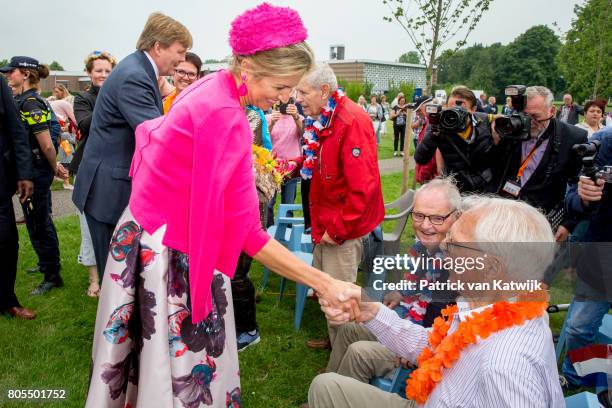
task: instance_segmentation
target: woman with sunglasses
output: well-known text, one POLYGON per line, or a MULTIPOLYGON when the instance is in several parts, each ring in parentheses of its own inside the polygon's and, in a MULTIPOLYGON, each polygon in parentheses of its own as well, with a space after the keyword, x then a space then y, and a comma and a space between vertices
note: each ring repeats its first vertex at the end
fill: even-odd
POLYGON ((187 52, 185 56, 185 61, 181 62, 176 68, 173 78, 174 87, 164 78, 160 79, 160 90, 163 97, 163 110, 165 115, 168 112, 176 97, 180 93, 199 78, 202 62, 199 56, 191 52, 187 52))
MULTIPOLYGON (((91 85, 88 90, 75 96, 74 105, 74 113, 78 128, 80 132, 80 139, 75 153, 71 162, 70 169, 75 176, 78 170, 89 134, 96 99, 100 89, 116 64, 116 60, 110 53, 103 51, 94 51, 85 58, 85 69, 91 80, 91 85)), ((89 286, 87 290, 87 295, 91 297, 97 297, 100 291, 98 270, 97 269, 91 237, 84 214, 79 212, 81 232, 81 242, 78 262, 88 268, 89 274, 89 286)))

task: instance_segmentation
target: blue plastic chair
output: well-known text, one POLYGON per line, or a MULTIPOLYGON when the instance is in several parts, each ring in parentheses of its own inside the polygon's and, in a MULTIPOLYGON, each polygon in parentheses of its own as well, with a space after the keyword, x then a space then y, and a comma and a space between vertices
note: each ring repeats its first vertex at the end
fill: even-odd
MULTIPOLYGON (((289 211, 302 210, 301 204, 280 204, 275 222, 276 223, 267 229, 267 233, 287 248, 291 233, 291 226, 304 223, 304 219, 301 217, 288 217, 287 215, 289 211)), ((269 272, 268 268, 264 267, 263 276, 261 285, 262 291, 267 288, 269 280, 269 272)), ((310 243, 310 236, 308 235, 305 239, 309 239, 308 243, 310 243)))
MULTIPOLYGON (((287 248, 297 257, 311 266, 313 258, 312 253, 302 251, 302 238, 304 229, 304 225, 299 224, 292 226, 287 248)), ((296 331, 299 331, 309 288, 305 285, 296 282, 296 303, 294 317, 294 327, 296 331)), ((286 287, 287 279, 281 276, 280 288, 278 298, 279 303, 282 299, 286 287)))
POLYGON ((565 398, 566 408, 598 408, 602 407, 598 400, 597 396, 595 394, 588 392, 582 392, 565 398))
POLYGON ((410 374, 413 370, 413 368, 407 368, 402 366, 402 367, 397 368, 394 374, 391 378, 381 377, 374 377, 370 380, 370 384, 382 390, 400 395, 401 397, 406 398, 405 391, 406 382, 410 374))

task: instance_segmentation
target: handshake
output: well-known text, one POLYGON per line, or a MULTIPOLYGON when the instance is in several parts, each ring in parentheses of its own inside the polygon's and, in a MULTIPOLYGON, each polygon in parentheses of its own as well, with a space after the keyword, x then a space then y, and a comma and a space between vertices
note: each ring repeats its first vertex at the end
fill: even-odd
POLYGON ((337 326, 354 321, 360 323, 368 322, 376 316, 382 303, 368 301, 361 287, 351 283, 339 281, 335 281, 333 285, 336 287, 329 294, 319 293, 319 303, 330 325, 337 326))

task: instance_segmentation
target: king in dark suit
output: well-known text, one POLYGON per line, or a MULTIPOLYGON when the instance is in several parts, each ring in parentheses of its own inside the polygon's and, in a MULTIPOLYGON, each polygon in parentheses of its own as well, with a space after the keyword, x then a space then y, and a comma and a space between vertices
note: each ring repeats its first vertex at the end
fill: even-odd
POLYGON ((73 195, 73 200, 78 209, 85 213, 92 238, 98 270, 102 276, 105 267, 109 244, 116 224, 128 204, 131 191, 130 167, 135 147, 134 133, 137 126, 144 121, 163 115, 161 95, 158 86, 158 77, 173 74, 176 66, 185 59, 185 53, 192 45, 192 38, 188 30, 180 23, 160 13, 154 13, 149 18, 137 44, 137 50, 119 63, 105 82, 99 93, 94 110, 90 132, 81 163, 73 195))

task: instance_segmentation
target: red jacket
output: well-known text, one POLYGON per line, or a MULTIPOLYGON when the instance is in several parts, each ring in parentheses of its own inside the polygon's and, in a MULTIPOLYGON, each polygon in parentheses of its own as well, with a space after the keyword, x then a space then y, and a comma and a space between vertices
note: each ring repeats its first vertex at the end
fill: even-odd
POLYGON ((310 207, 313 243, 318 244, 326 230, 330 237, 339 243, 366 235, 382 222, 384 215, 384 208, 378 164, 376 139, 370 118, 362 108, 345 96, 334 110, 329 124, 320 134, 319 141, 321 145, 318 162, 313 172, 310 194, 310 207))

